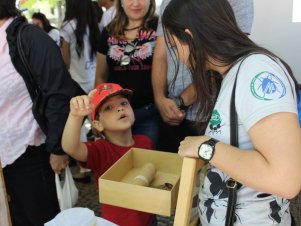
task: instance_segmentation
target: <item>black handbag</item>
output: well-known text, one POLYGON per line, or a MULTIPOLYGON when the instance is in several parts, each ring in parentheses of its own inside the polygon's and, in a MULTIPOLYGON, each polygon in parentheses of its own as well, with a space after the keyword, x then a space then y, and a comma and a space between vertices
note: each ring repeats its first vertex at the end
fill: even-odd
POLYGON ((20 27, 17 34, 17 49, 20 57, 25 69, 28 76, 29 82, 33 90, 32 102, 33 101, 32 111, 35 119, 44 133, 47 135, 47 120, 45 116, 45 108, 47 104, 47 99, 46 97, 43 93, 40 87, 37 83, 31 69, 27 60, 25 56, 22 44, 21 35, 23 28, 29 24, 25 23, 21 25, 20 26, 20 27))

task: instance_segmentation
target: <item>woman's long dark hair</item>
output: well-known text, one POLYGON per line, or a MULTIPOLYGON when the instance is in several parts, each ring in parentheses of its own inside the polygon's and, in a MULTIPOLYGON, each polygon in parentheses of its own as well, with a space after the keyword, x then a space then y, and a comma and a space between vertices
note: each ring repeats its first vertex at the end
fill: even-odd
MULTIPOLYGON (((128 18, 122 7, 121 0, 115 0, 115 3, 116 13, 113 19, 109 24, 108 26, 109 34, 114 37, 117 38, 124 38, 124 30, 128 24, 128 18)), ((149 8, 144 18, 142 26, 142 29, 146 30, 150 29, 148 27, 148 22, 153 19, 155 18, 156 3, 155 0, 149 0, 150 2, 149 8)))
POLYGON ((83 42, 83 38, 86 32, 86 28, 89 27, 89 40, 91 48, 90 57, 93 58, 97 51, 97 47, 100 39, 100 34, 99 27, 97 22, 97 18, 96 11, 93 5, 91 0, 66 0, 66 10, 65 15, 64 22, 69 20, 76 19, 77 23, 75 31, 74 31, 77 43, 76 48, 76 52, 80 58, 84 43, 83 42))
MULTIPOLYGON (((297 83, 289 66, 281 59, 266 49, 257 45, 244 34, 238 27, 232 8, 227 0, 172 0, 165 10, 162 19, 165 38, 168 43, 174 43, 173 35, 183 44, 188 45, 190 53, 189 58, 189 66, 192 74, 192 78, 197 94, 197 100, 200 104, 197 119, 204 117, 208 117, 214 105, 215 101, 213 97, 217 91, 217 85, 216 76, 212 76, 212 72, 206 71, 206 62, 208 62, 208 56, 221 64, 225 66, 230 66, 239 61, 242 57, 252 53, 261 53, 266 55, 273 59, 279 59, 285 67, 296 84, 297 83), (189 28, 191 35, 184 31, 189 28)), ((171 48, 168 49, 171 51, 179 51, 171 48)))
POLYGON ((41 21, 42 22, 44 31, 48 33, 50 30, 55 29, 56 29, 55 27, 51 25, 49 20, 46 18, 45 14, 38 12, 37 12, 32 15, 32 19, 37 19, 41 21))
POLYGON ((15 2, 17 1, 13 0, 1 0, 0 3, 0 19, 3 19, 11 17, 19 16, 21 15, 19 10, 16 7, 15 2))
POLYGON ((97 23, 100 23, 101 22, 102 14, 103 16, 103 11, 101 7, 99 6, 98 2, 94 1, 92 3, 95 10, 95 11, 97 18, 97 23))

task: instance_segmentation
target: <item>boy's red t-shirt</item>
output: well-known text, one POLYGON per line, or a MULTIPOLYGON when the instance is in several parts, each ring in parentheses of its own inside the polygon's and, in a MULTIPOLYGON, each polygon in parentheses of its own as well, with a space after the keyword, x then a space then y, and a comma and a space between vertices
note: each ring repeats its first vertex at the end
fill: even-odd
MULTIPOLYGON (((134 135, 134 145, 130 147, 124 147, 112 144, 106 140, 102 139, 92 142, 86 142, 88 150, 88 157, 87 162, 81 162, 80 165, 85 168, 87 168, 92 170, 96 179, 96 186, 98 186, 98 178, 118 160, 132 147, 149 149, 153 149, 153 145, 151 141, 147 136, 141 135, 134 135)), ((114 206, 102 204, 102 217, 120 226, 146 226, 151 225, 154 216, 153 214, 137 211, 114 206)))

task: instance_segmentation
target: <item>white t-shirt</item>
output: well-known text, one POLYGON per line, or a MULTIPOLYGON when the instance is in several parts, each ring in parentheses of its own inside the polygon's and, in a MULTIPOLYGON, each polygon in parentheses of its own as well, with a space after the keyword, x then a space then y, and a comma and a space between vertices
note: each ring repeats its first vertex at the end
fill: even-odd
POLYGON ((90 91, 94 88, 95 77, 96 63, 96 59, 95 54, 91 60, 90 55, 90 49, 91 49, 89 41, 89 29, 87 28, 83 38, 83 49, 80 58, 76 51, 76 38, 75 34, 76 24, 76 20, 66 21, 62 26, 60 31, 60 35, 70 46, 70 64, 69 71, 72 77, 82 88, 87 94, 90 91))
MULTIPOLYGON (((241 149, 250 150, 254 149, 252 142, 248 134, 248 130, 256 123, 263 118, 277 112, 288 112, 297 113, 297 107, 296 100, 291 87, 293 81, 286 76, 282 68, 267 56, 260 54, 248 56, 242 64, 239 72, 236 87, 236 97, 235 102, 238 119, 239 146, 241 149)), ((273 225, 284 226, 291 225, 288 200, 280 197, 259 192, 243 185, 238 191, 238 195, 235 213, 236 219, 235 226, 246 226, 251 225, 262 226, 273 225)), ((199 194, 200 203, 199 204, 202 226, 213 225, 224 225, 226 213, 228 196, 226 184, 225 183, 229 177, 217 168, 211 165, 208 169, 203 188, 199 194)), ((235 77, 239 63, 232 67, 224 79, 221 88, 212 116, 206 131, 206 134, 225 143, 230 144, 230 100, 235 77)))
MULTIPOLYGON (((167 61, 168 63, 167 74, 168 94, 171 99, 181 94, 186 87, 191 84, 192 81, 191 74, 187 66, 183 63, 181 61, 176 61, 174 54, 167 50, 167 61), (176 80, 174 82, 175 70, 175 63, 178 62, 179 69, 176 80)), ((240 28, 243 32, 250 33, 251 31, 253 20, 253 0, 228 0, 235 14, 236 19, 240 28)), ((158 28, 157 29, 157 36, 163 36, 162 20, 162 16, 165 9, 171 0, 163 0, 160 8, 158 28)), ((187 120, 195 121, 198 109, 198 103, 194 103, 187 111, 185 116, 187 120)))
POLYGON ((1 81, 0 85, 0 89, 2 93, 0 100, 0 117, 1 121, 0 140, 0 158, 2 167, 12 164, 16 160, 24 153, 29 145, 38 146, 45 142, 46 137, 35 120, 32 111, 32 100, 22 77, 17 71, 14 66, 9 55, 10 49, 7 40, 7 35, 6 30, 13 21, 13 18, 9 18, 0 28, 0 77, 1 81))
POLYGON ((99 28, 101 32, 104 28, 105 27, 109 24, 114 17, 116 13, 116 10, 114 6, 111 7, 105 11, 104 12, 102 16, 101 21, 99 25, 99 28))
POLYGON ((55 41, 58 46, 60 46, 60 33, 58 29, 54 28, 52 29, 48 32, 48 35, 55 41))
POLYGON ((233 10, 237 21, 238 25, 242 31, 246 33, 251 34, 252 24, 253 24, 254 10, 254 5, 253 0, 228 0, 228 1, 232 7, 233 10))

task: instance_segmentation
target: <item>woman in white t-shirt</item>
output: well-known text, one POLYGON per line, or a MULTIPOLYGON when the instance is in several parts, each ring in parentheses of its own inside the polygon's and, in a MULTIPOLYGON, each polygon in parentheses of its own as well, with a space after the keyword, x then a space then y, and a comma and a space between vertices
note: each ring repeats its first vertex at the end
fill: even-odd
POLYGON ((100 33, 97 21, 96 11, 91 0, 80 1, 72 0, 66 0, 66 11, 64 21, 60 30, 61 42, 61 48, 64 61, 70 72, 73 79, 78 82, 81 87, 88 93, 94 88, 96 61, 96 57, 97 45, 100 39, 100 33))
POLYGON ((192 78, 195 89, 195 98, 201 103, 198 115, 208 115, 209 122, 204 136, 187 137, 181 143, 179 149, 179 156, 198 158, 209 164, 206 173, 205 179, 199 194, 199 213, 202 226, 220 226, 225 225, 248 226, 252 225, 263 226, 273 225, 282 226, 294 225, 289 210, 289 200, 299 193, 301 186, 301 129, 298 121, 297 102, 297 83, 288 65, 278 57, 269 51, 255 44, 239 29, 232 9, 227 0, 172 0, 166 8, 162 18, 162 22, 169 49, 175 52, 178 59, 187 64, 192 74, 192 78), (238 133, 238 148, 230 144, 230 132, 234 123, 230 119, 231 97, 236 79, 234 107, 237 115, 238 133), (216 84, 217 78, 223 78, 219 88, 216 84), (232 222, 229 221, 232 214, 232 222))
MULTIPOLYGON (((91 0, 77 1, 79 0, 66 0, 66 9, 64 21, 60 30, 61 42, 61 49, 64 61, 69 70, 71 76, 82 88, 87 94, 94 88, 96 64, 96 57, 97 45, 100 39, 100 35, 97 12, 91 0)), ((87 171, 80 167, 80 174, 74 175, 74 179, 83 182, 89 182, 91 178, 84 174, 87 171)), ((89 122, 86 120, 82 128, 81 135, 81 141, 83 142, 87 141, 87 127, 84 125, 89 125, 89 122)))
POLYGON ((32 14, 32 24, 39 26, 41 28, 55 41, 58 46, 60 46, 60 37, 59 30, 55 27, 50 24, 50 22, 45 15, 45 14, 39 12, 32 14))

